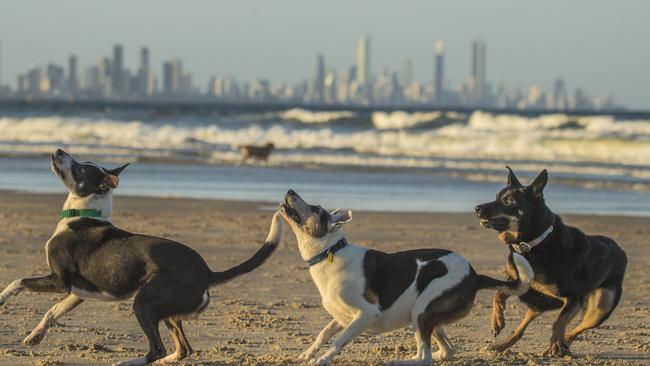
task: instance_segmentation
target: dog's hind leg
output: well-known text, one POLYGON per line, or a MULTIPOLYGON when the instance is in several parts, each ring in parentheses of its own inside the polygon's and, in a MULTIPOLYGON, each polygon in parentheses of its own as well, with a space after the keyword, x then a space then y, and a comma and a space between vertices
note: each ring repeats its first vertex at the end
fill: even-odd
POLYGON ((322 344, 327 342, 336 334, 343 328, 336 320, 332 320, 331 322, 327 324, 319 334, 311 346, 298 356, 298 360, 302 361, 306 361, 311 359, 314 355, 317 350, 322 346, 322 344))
POLYGON ((585 331, 596 327, 603 323, 611 314, 619 302, 621 294, 621 287, 616 288, 599 288, 590 293, 585 299, 583 307, 584 313, 582 321, 573 329, 565 335, 565 342, 570 345, 576 338, 579 335, 585 331))
POLYGON ((535 318, 542 313, 529 308, 525 313, 524 318, 518 326, 508 338, 502 342, 496 344, 489 347, 489 350, 498 352, 502 352, 512 346, 520 340, 524 334, 527 327, 535 318))
POLYGON ((146 365, 160 359, 166 355, 165 348, 160 335, 159 328, 160 317, 156 313, 155 305, 158 303, 157 292, 152 289, 152 283, 150 282, 142 288, 135 298, 133 306, 134 314, 147 338, 149 346, 149 352, 143 357, 118 363, 114 366, 139 366, 146 365))
POLYGON ((187 357, 193 353, 193 351, 183 331, 181 318, 170 317, 164 319, 165 324, 170 331, 175 345, 175 352, 155 362, 154 365, 162 365, 179 361, 187 357))
POLYGON ((33 346, 38 344, 42 341, 51 325, 56 322, 59 318, 73 309, 83 302, 84 300, 73 294, 70 294, 56 304, 50 309, 49 309, 35 329, 23 340, 23 344, 27 346, 33 346))
POLYGON ((49 274, 51 275, 40 277, 26 278, 15 280, 0 293, 0 306, 4 304, 10 297, 17 295, 24 290, 35 292, 56 293, 65 292, 65 287, 63 284, 55 274, 49 274))
POLYGON ((439 349, 433 356, 434 359, 439 361, 447 359, 453 356, 456 352, 447 335, 443 328, 441 326, 437 326, 433 332, 433 337, 437 344, 439 349))

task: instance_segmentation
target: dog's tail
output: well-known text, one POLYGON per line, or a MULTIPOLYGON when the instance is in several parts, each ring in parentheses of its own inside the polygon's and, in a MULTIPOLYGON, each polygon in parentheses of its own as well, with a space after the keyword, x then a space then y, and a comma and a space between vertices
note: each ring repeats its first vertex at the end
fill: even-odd
POLYGON ((281 239, 282 235, 283 224, 279 212, 276 212, 273 217, 269 233, 265 241, 259 250, 254 255, 244 262, 223 272, 213 272, 212 277, 210 282, 212 286, 221 284, 234 278, 252 271, 264 263, 276 249, 281 239))
POLYGON ((520 296, 527 292, 530 287, 531 283, 534 278, 534 271, 526 259, 522 256, 516 253, 513 253, 513 261, 518 274, 518 278, 511 281, 501 281, 485 275, 478 275, 478 283, 479 289, 493 289, 512 296, 520 296))

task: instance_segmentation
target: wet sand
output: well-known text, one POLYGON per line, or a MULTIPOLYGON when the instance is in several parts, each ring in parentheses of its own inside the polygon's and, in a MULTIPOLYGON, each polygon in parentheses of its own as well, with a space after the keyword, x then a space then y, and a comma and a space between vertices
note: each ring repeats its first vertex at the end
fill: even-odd
MULTIPOLYGON (((282 245, 265 265, 252 273, 211 290, 212 301, 209 307, 198 319, 186 322, 186 333, 196 353, 180 364, 196 365, 299 365, 294 359, 314 338, 330 318, 321 307, 319 295, 298 253, 295 239, 286 229, 282 245)), ((648 218, 564 215, 565 221, 593 234, 598 233, 610 236, 619 242, 627 252, 629 260, 622 301, 612 317, 600 328, 588 332, 572 346, 573 357, 550 359, 538 356, 547 346, 556 312, 548 313, 535 320, 522 340, 507 353, 498 356, 480 351, 493 342, 489 325, 492 291, 481 291, 470 316, 445 328, 459 352, 452 360, 439 364, 482 365, 557 365, 582 364, 607 365, 650 364, 650 227, 648 218)), ((132 312, 130 301, 106 303, 87 301, 61 319, 39 346, 25 347, 21 342, 46 312, 63 295, 22 293, 0 308, 0 365, 100 365, 142 356, 147 350, 146 341, 132 312)), ((114 224, 126 230, 167 237, 184 243, 196 249, 215 270, 223 270, 242 261, 254 252, 266 235, 274 205, 262 203, 123 197, 117 196, 114 206, 114 224)), ((350 242, 381 250, 393 251, 424 247, 451 248, 468 258, 478 272, 502 277, 507 250, 493 232, 481 229, 471 214, 385 213, 355 212, 354 221, 345 228, 350 242)), ((4 287, 18 277, 49 274, 44 255, 44 245, 54 230, 64 196, 0 192, 0 286, 4 287)), ((334 365, 378 365, 390 360, 410 358, 416 351, 412 330, 405 329, 377 336, 360 336, 335 359, 334 365)), ((507 326, 500 337, 507 335, 523 316, 524 307, 512 298, 507 305, 507 326)), ((169 352, 173 351, 173 345, 163 325, 161 330, 169 352)))

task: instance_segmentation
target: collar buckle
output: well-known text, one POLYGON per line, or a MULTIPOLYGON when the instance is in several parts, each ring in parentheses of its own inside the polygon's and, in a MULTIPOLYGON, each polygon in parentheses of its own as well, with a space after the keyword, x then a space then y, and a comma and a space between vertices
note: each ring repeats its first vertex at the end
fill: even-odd
POLYGON ((532 248, 531 245, 525 242, 520 242, 516 247, 518 253, 520 254, 530 252, 532 248))

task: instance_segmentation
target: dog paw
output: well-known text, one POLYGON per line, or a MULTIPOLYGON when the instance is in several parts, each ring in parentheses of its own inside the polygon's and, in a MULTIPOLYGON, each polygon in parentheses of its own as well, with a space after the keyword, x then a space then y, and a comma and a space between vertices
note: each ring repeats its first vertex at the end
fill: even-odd
POLYGON ((23 342, 24 345, 29 347, 37 345, 44 339, 44 334, 42 333, 38 333, 34 334, 31 334, 24 339, 23 342))
POLYGON ((432 359, 438 361, 442 361, 450 359, 454 356, 455 352, 453 351, 444 351, 441 349, 436 352, 432 354, 432 359))
POLYGON ((305 361, 310 360, 312 359, 314 352, 309 349, 305 351, 298 356, 297 355, 297 360, 301 361, 305 361))
POLYGON ((483 352, 489 354, 503 353, 504 352, 510 347, 510 344, 507 344, 503 342, 502 343, 498 343, 491 345, 485 347, 480 350, 483 352))
POLYGON ((505 319, 503 314, 504 313, 496 311, 498 312, 493 312, 491 320, 491 327, 492 333, 494 337, 497 337, 500 333, 505 327, 505 319))
POLYGON ((328 364, 329 362, 329 360, 328 359, 324 357, 319 357, 321 358, 315 359, 315 358, 310 360, 309 365, 314 366, 324 366, 328 364))
POLYGON ((543 352, 541 356, 554 357, 560 357, 569 356, 572 354, 571 353, 568 346, 562 342, 561 341, 552 342, 548 349, 543 352))

